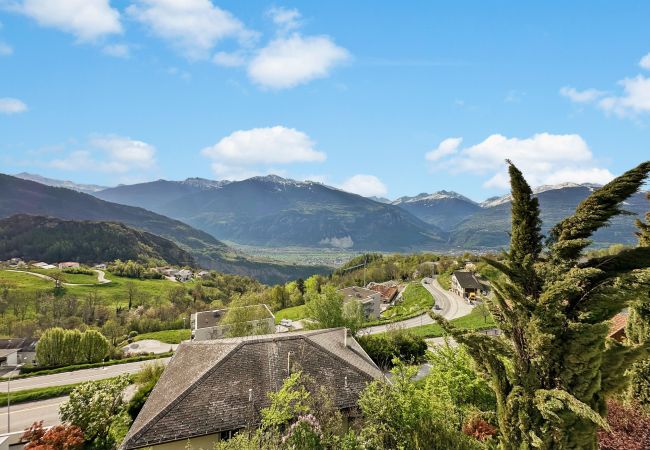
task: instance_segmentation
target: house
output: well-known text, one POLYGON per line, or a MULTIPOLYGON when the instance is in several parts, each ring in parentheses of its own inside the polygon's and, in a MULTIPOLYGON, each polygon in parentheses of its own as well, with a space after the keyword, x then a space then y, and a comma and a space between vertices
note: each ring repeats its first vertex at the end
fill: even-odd
POLYGON ((628 315, 623 313, 616 314, 611 320, 608 337, 615 340, 619 342, 623 342, 626 338, 626 328, 628 319, 628 315))
POLYGON ((179 271, 178 269, 170 268, 160 268, 158 269, 157 269, 160 273, 167 277, 175 277, 176 275, 179 271))
POLYGON ((230 309, 237 309, 239 313, 235 317, 241 318, 241 322, 223 324, 221 323, 229 309, 226 309, 198 312, 191 315, 191 336, 192 340, 198 341, 219 339, 227 337, 232 328, 236 326, 249 334, 267 334, 272 333, 275 329, 275 317, 266 304, 258 305, 244 306, 230 309))
POLYGON ((185 448, 212 448, 215 442, 229 437, 238 430, 259 425, 261 409, 269 406, 268 392, 278 392, 287 376, 299 369, 332 395, 333 406, 342 412, 345 417, 352 417, 360 394, 367 384, 383 377, 382 372, 353 338, 348 336, 345 328, 332 329, 196 342, 183 342, 178 348, 127 434, 122 445, 123 450, 150 448, 154 450, 167 450, 185 448))
POLYGON ((175 278, 180 282, 185 282, 189 281, 192 277, 193 275, 192 271, 191 271, 187 269, 183 269, 179 271, 175 274, 175 278))
POLYGON ((381 305, 382 299, 380 293, 373 290, 355 286, 351 286, 338 290, 339 293, 343 295, 344 304, 351 301, 356 301, 362 304, 364 310, 364 314, 367 319, 378 319, 381 311, 381 305))
POLYGON ((394 283, 370 283, 367 288, 379 293, 381 297, 382 303, 389 303, 393 301, 397 296, 398 292, 398 286, 394 283))
POLYGON ((0 349, 0 367, 16 367, 18 364, 18 349, 0 349))
POLYGON ((471 294, 478 295, 482 288, 481 284, 476 278, 473 273, 465 271, 453 271, 451 278, 451 291, 464 298, 469 299, 471 294))
POLYGON ((107 264, 103 263, 99 263, 101 264, 96 264, 96 265, 92 267, 95 269, 103 270, 107 269, 107 264))
POLYGON ((36 268, 51 270, 49 269, 55 269, 56 267, 57 266, 44 262, 38 262, 31 265, 36 268))
MULTIPOLYGON (((16 351, 16 362, 12 365, 22 364, 27 364, 34 365, 37 363, 36 358, 36 345, 39 339, 31 338, 14 338, 10 339, 0 339, 0 352, 9 351, 16 351)), ((11 366, 9 358, 6 365, 11 366)))
POLYGON ((210 273, 209 271, 201 271, 197 273, 196 276, 203 279, 204 278, 209 277, 210 273))
POLYGON ((77 262, 62 262, 58 264, 58 268, 62 270, 66 269, 79 268, 80 266, 81 265, 77 262))

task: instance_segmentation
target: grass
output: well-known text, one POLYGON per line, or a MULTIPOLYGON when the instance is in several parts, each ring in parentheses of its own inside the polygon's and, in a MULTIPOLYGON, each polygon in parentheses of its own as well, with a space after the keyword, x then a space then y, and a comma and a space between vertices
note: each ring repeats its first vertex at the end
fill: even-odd
POLYGON ((67 283, 84 284, 98 284, 98 274, 94 272, 91 275, 87 274, 80 274, 70 273, 57 269, 49 269, 28 268, 27 271, 41 274, 49 276, 58 275, 63 276, 63 282, 67 283))
POLYGON ((166 330, 154 332, 140 334, 136 336, 133 340, 138 341, 150 339, 157 340, 164 343, 173 344, 178 344, 185 340, 189 340, 191 336, 191 331, 188 329, 177 329, 175 330, 166 330))
MULTIPOLYGON (((488 315, 487 320, 476 307, 471 313, 465 316, 451 320, 451 324, 460 329, 473 330, 489 329, 495 327, 495 323, 492 317, 488 315)), ((409 332, 425 338, 440 337, 445 334, 442 328, 436 323, 433 324, 425 325, 408 329, 409 332)))
POLYGON ((393 321, 415 316, 428 311, 433 307, 434 299, 428 290, 418 283, 411 283, 405 290, 402 295, 402 301, 382 313, 381 319, 393 321))
MULTIPOLYGON (((22 403, 44 400, 68 395, 72 391, 80 384, 70 384, 68 385, 64 385, 51 387, 37 388, 15 392, 12 392, 10 397, 11 405, 22 403)), ((0 395, 0 406, 7 407, 8 397, 7 392, 2 392, 0 395)))
POLYGON ((306 305, 299 305, 280 310, 274 313, 275 317, 275 323, 279 324, 282 319, 298 320, 306 318, 307 313, 307 309, 306 305))

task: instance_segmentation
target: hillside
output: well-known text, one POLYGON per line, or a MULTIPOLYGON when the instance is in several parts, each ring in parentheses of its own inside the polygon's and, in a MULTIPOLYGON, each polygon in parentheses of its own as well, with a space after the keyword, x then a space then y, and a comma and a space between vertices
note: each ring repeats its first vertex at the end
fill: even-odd
MULTIPOLYGON (((507 196, 485 202, 480 210, 456 226, 451 234, 451 243, 454 247, 475 249, 504 247, 509 241, 511 199, 507 196)), ((591 193, 598 186, 586 184, 581 185, 573 184, 567 184, 556 186, 543 186, 534 190, 540 203, 541 217, 543 222, 542 231, 546 234, 554 224, 573 213, 577 205, 591 193)), ((650 207, 644 192, 639 192, 630 197, 622 207, 632 215, 622 215, 615 218, 610 225, 599 230, 592 238, 595 244, 599 246, 607 246, 615 243, 632 244, 636 243, 634 220, 637 216, 642 216, 650 207)))
POLYGON ((446 231, 450 231, 461 222, 481 210, 478 204, 466 197, 454 192, 442 190, 431 194, 423 193, 413 197, 402 197, 392 202, 392 204, 398 206, 424 221, 434 225, 446 231))
POLYGON ((90 195, 63 188, 52 187, 0 173, 0 218, 20 214, 26 214, 56 217, 61 219, 118 222, 169 239, 191 254, 199 266, 229 273, 253 276, 265 282, 274 282, 326 271, 323 267, 290 266, 262 261, 253 261, 237 254, 229 247, 205 232, 196 229, 184 223, 144 209, 105 201, 90 195))
POLYGON ((44 177, 40 175, 22 172, 15 175, 14 176, 21 179, 32 181, 49 186, 56 187, 61 187, 81 192, 91 194, 106 189, 108 187, 91 184, 80 184, 67 180, 60 180, 44 177))
POLYGON ((89 264, 111 261, 116 259, 145 261, 152 260, 162 260, 169 264, 182 266, 195 264, 194 258, 187 252, 169 240, 143 231, 136 230, 120 223, 64 220, 48 217, 19 214, 0 220, 0 260, 5 260, 13 257, 50 262, 73 261, 89 264))
POLYGON ((421 220, 399 207, 378 202, 314 182, 300 182, 275 176, 253 177, 243 181, 225 183, 216 188, 194 190, 181 196, 168 195, 170 182, 159 181, 153 183, 166 189, 158 190, 150 183, 108 189, 95 194, 100 198, 126 204, 150 207, 157 212, 184 221, 221 239, 249 245, 277 247, 282 246, 331 247, 386 251, 441 248, 446 245, 447 235, 440 229, 421 220))

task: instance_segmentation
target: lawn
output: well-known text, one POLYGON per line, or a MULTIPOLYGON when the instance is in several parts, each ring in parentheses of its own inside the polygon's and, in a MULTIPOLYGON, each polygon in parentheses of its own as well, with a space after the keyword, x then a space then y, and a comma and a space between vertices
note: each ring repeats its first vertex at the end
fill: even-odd
POLYGON ((70 273, 57 269, 46 269, 30 268, 26 271, 38 273, 48 276, 61 275, 64 283, 87 284, 94 284, 98 283, 97 278, 98 274, 94 272, 91 274, 80 274, 70 273))
POLYGON ((275 313, 274 312, 276 324, 279 324, 282 319, 298 320, 306 318, 307 313, 307 309, 306 305, 299 305, 297 306, 291 307, 280 310, 275 313))
MULTIPOLYGON (((458 328, 472 330, 477 330, 493 328, 495 327, 495 323, 492 317, 488 315, 487 319, 481 314, 480 310, 475 308, 470 314, 450 321, 452 325, 458 328)), ((408 329, 408 331, 416 335, 427 338, 444 336, 444 330, 436 323, 433 324, 425 325, 408 329)))
POLYGON ((388 320, 392 321, 414 316, 429 311, 433 307, 434 299, 427 289, 423 287, 420 283, 411 283, 405 290, 402 295, 402 301, 382 313, 381 320, 388 320))
POLYGON ((138 341, 150 339, 161 341, 161 342, 171 344, 178 344, 183 341, 190 339, 191 335, 191 331, 188 329, 177 329, 175 330, 166 330, 154 332, 140 334, 135 337, 133 341, 138 341))

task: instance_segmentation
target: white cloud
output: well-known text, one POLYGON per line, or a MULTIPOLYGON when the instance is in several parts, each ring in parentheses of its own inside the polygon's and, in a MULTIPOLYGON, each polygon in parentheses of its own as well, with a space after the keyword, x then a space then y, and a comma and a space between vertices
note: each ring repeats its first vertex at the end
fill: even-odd
POLYGON ((241 165, 260 164, 285 164, 297 162, 323 162, 327 155, 314 149, 314 143, 307 134, 292 128, 287 128, 282 126, 266 127, 237 131, 221 139, 216 145, 202 149, 203 154, 213 159, 241 165))
POLYGON ((632 116, 642 113, 650 112, 650 78, 639 75, 634 78, 626 78, 618 83, 623 86, 624 93, 619 96, 609 96, 601 99, 598 104, 601 109, 608 113, 613 113, 621 117, 632 116))
POLYGON ((47 166, 63 170, 76 171, 82 170, 87 171, 124 174, 136 171, 147 171, 156 168, 156 149, 151 144, 125 137, 109 135, 105 136, 97 136, 91 139, 87 149, 73 151, 64 157, 50 161, 47 166))
POLYGON ((110 6, 109 0, 25 0, 10 8, 35 20, 41 25, 56 28, 75 35, 81 41, 92 41, 104 36, 122 32, 119 12, 110 6))
POLYGON ((338 46, 327 36, 310 36, 304 37, 297 33, 295 33, 288 37, 280 37, 273 40, 265 47, 259 50, 248 66, 248 75, 253 82, 263 87, 274 89, 285 89, 309 82, 314 79, 326 77, 335 66, 349 59, 351 54, 345 49, 338 46))
POLYGON ((363 174, 357 174, 347 179, 340 185, 340 189, 366 197, 375 196, 382 196, 387 194, 388 190, 384 183, 376 176, 363 174))
POLYGON ((189 58, 196 59, 207 58, 210 52, 219 41, 226 38, 235 38, 246 45, 257 37, 257 33, 247 29, 241 22, 229 12, 216 6, 209 0, 137 0, 137 3, 129 6, 126 11, 131 17, 144 24, 156 35, 167 40, 175 47, 189 58))
POLYGON ((522 171, 531 186, 564 182, 586 183, 584 182, 604 183, 612 179, 613 175, 606 169, 597 167, 592 153, 586 142, 577 134, 557 135, 546 133, 540 133, 524 139, 508 138, 499 134, 494 134, 478 144, 463 148, 459 148, 438 159, 433 169, 446 170, 456 174, 467 173, 476 176, 490 177, 483 183, 485 187, 506 189, 509 185, 509 180, 504 159, 510 159, 522 171))
POLYGON ((110 44, 112 45, 107 45, 103 47, 103 52, 110 56, 121 58, 129 58, 130 54, 130 49, 128 45, 124 44, 110 44))
POLYGON ((13 48, 9 45, 5 43, 0 41, 0 56, 8 56, 12 54, 13 54, 13 48))
POLYGON ((645 69, 646 69, 650 70, 650 52, 640 59, 639 66, 645 69))
POLYGON ((425 158, 430 161, 436 161, 440 159, 453 154, 456 153, 459 147, 462 142, 462 138, 447 138, 441 142, 437 148, 425 154, 425 158))
POLYGON ((26 104, 22 101, 18 99, 12 98, 0 98, 0 114, 15 114, 24 112, 28 109, 26 104))
POLYGON ((300 20, 301 16, 300 12, 296 9, 289 9, 281 7, 272 7, 267 13, 267 14, 278 28, 281 33, 287 32, 299 28, 301 24, 300 20))
POLYGON ((246 63, 246 59, 241 52, 234 52, 230 53, 226 52, 217 52, 212 59, 215 64, 220 65, 226 67, 238 67, 243 65, 246 63))
POLYGON ((560 89, 560 94, 565 97, 569 98, 572 102, 579 103, 586 103, 591 102, 605 95, 605 92, 594 89, 588 89, 581 91, 579 91, 572 87, 566 86, 560 89))

